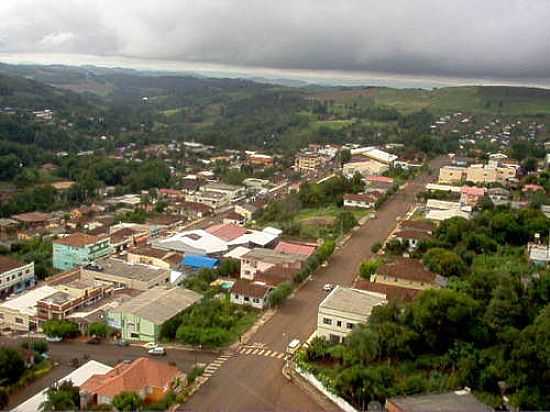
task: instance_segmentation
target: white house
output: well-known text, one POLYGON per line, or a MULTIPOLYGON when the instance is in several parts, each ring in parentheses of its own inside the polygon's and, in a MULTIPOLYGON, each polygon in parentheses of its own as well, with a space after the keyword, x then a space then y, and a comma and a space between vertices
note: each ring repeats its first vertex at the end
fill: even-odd
POLYGON ((344 207, 359 208, 363 208, 367 209, 370 208, 374 208, 376 203, 377 198, 369 194, 345 194, 343 198, 344 204, 343 202, 344 207))
POLYGON ((257 282, 253 282, 242 279, 236 280, 231 289, 230 300, 233 303, 243 305, 248 305, 257 309, 264 309, 267 305, 267 299, 271 288, 264 284, 257 282))
POLYGON ((317 336, 323 337, 333 342, 341 343, 345 338, 357 325, 366 323, 374 307, 387 303, 386 295, 362 290, 337 286, 319 305, 317 329, 317 336))

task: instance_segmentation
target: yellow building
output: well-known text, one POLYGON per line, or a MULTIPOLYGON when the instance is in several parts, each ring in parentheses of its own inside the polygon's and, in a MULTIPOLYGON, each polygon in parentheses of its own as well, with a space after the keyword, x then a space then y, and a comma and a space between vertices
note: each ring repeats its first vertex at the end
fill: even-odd
POLYGON ((296 171, 301 172, 313 172, 318 171, 322 163, 322 157, 320 154, 307 152, 308 153, 297 153, 295 161, 295 167, 296 171))
POLYGON ((464 178, 466 174, 466 169, 462 167, 450 166, 445 166, 440 168, 439 177, 439 183, 444 184, 452 184, 461 183, 464 178))

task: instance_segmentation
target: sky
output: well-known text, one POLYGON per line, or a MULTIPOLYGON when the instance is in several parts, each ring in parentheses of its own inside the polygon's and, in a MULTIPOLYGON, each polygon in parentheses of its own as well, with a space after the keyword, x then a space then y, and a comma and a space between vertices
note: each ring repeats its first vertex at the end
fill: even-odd
POLYGON ((455 77, 462 78, 514 79, 527 83, 550 77, 550 0, 234 0, 1 0, 0 5, 0 62, 3 55, 74 56, 75 65, 79 63, 79 54, 107 60, 114 58, 174 62, 197 65, 222 65, 246 68, 348 73, 373 72, 390 75, 455 77))

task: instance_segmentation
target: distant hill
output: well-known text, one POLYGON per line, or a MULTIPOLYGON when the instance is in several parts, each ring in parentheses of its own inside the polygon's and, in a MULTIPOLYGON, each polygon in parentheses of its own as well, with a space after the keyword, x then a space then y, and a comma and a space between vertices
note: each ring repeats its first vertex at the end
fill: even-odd
POLYGON ((408 113, 424 109, 437 113, 444 113, 461 111, 485 113, 520 114, 550 114, 550 90, 533 88, 501 86, 466 86, 462 87, 447 87, 430 90, 418 89, 396 89, 380 87, 338 88, 328 88, 308 93, 309 98, 321 100, 331 100, 338 103, 357 104, 373 104, 395 108, 401 112, 408 113))
POLYGON ((0 74, 0 108, 10 107, 22 110, 37 110, 50 109, 58 111, 71 111, 77 109, 87 110, 91 109, 90 99, 76 93, 62 90, 34 80, 18 76, 0 74))

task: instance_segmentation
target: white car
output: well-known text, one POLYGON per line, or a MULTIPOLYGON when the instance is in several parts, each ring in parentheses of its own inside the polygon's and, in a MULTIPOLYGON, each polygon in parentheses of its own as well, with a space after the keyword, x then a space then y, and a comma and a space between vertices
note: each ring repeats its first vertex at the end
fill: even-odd
POLYGON ((152 349, 158 346, 155 342, 148 342, 143 345, 143 347, 146 349, 152 349))
POLYGON ((47 336, 46 339, 47 342, 53 343, 57 343, 62 341, 64 339, 61 337, 55 336, 49 337, 51 336, 47 336))
POLYGON ((154 356, 162 356, 166 355, 166 352, 164 348, 160 346, 157 346, 147 351, 148 354, 154 356))
POLYGON ((323 289, 323 291, 327 292, 331 292, 333 290, 335 286, 331 284, 325 284, 322 289, 323 289))

